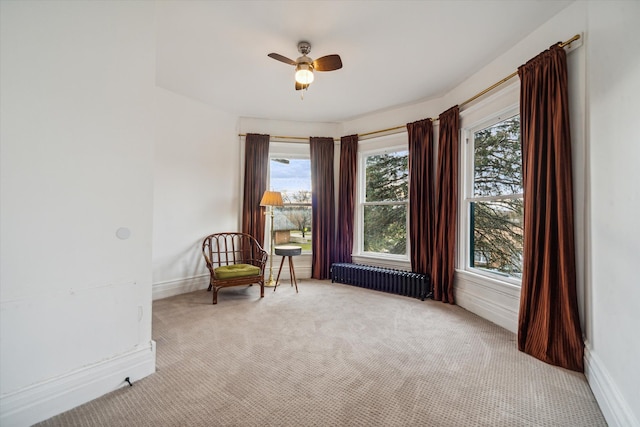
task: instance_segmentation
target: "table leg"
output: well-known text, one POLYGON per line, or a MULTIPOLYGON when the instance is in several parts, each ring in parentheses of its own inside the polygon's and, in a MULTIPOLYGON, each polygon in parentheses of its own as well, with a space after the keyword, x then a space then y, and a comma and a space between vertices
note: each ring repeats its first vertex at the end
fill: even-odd
POLYGON ((298 293, 297 279, 296 278, 293 263, 292 258, 293 257, 289 256, 289 266, 292 284, 292 287, 295 282, 296 293, 298 293))
POLYGON ((281 260, 280 266, 278 272, 275 285, 274 288, 274 292, 275 292, 278 285, 279 279, 283 265, 285 256, 284 258, 284 255, 281 260))

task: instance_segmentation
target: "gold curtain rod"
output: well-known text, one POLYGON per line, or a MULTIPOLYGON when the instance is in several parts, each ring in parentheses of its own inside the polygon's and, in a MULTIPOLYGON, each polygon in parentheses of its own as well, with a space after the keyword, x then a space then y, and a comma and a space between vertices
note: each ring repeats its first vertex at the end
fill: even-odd
POLYGON ((374 131, 369 132, 361 134, 358 134, 358 137, 364 137, 380 133, 384 133, 392 131, 401 129, 405 129, 406 131, 406 125, 400 125, 402 126, 398 126, 380 130, 374 131))
MULTIPOLYGON (((463 102, 459 104, 460 109, 461 108, 496 88, 505 83, 514 77, 518 75, 518 70, 494 84, 480 92, 463 102)), ((578 33, 570 39, 564 42, 561 42, 557 44, 559 47, 563 48, 568 45, 577 40, 581 37, 578 33)))
MULTIPOLYGON (((304 137, 286 136, 270 135, 270 140, 288 140, 295 141, 295 143, 305 143, 309 142, 310 137, 304 137)), ((245 137, 248 135, 245 133, 243 134, 238 134, 239 137, 245 137)), ((339 141, 341 140, 338 138, 334 138, 334 142, 339 141)))
MULTIPOLYGON (((468 99, 457 105, 461 108, 486 94, 496 88, 518 75, 517 69, 516 71, 468 99)), ((385 129, 373 131, 361 134, 357 134, 359 138, 382 133, 390 132, 402 129, 406 129, 406 125, 402 125, 385 129)), ((576 34, 571 38, 563 42, 559 42, 557 45, 562 48, 563 48, 580 39, 580 34, 576 34)), ((273 136, 270 138, 279 139, 286 139, 308 141, 308 138, 301 137, 281 136, 273 136)), ((245 134, 239 134, 242 137, 247 135, 245 134)), ((334 139, 334 141, 338 141, 341 139, 334 139)), ((433 121, 438 121, 436 117, 433 121)))

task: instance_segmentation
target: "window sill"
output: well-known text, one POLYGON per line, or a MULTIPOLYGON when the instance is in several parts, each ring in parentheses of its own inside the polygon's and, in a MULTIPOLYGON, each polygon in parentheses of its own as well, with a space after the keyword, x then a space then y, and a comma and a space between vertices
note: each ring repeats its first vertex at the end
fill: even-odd
POLYGON ((519 298, 521 286, 515 284, 472 272, 465 270, 456 269, 455 272, 458 280, 475 285, 478 285, 491 290, 511 297, 515 297, 519 298))
POLYGON ((410 271, 411 269, 411 264, 409 260, 398 259, 368 255, 360 255, 352 254, 352 259, 354 263, 361 264, 370 265, 378 267, 391 268, 410 271))

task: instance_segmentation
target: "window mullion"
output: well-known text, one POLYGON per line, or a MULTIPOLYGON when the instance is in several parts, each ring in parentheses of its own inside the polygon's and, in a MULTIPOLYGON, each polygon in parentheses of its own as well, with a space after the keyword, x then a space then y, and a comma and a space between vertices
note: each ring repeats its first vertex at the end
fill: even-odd
POLYGON ((496 201, 514 199, 518 199, 523 198, 523 193, 518 193, 516 194, 510 194, 491 196, 472 196, 465 199, 467 201, 473 202, 490 201, 496 201))

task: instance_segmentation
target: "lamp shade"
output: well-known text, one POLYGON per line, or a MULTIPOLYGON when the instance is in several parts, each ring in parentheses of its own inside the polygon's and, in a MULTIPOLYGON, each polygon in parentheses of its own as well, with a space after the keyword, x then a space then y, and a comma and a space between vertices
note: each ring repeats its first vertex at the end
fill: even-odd
POLYGON ((298 83, 303 84, 308 84, 312 83, 314 79, 313 70, 309 64, 305 63, 299 63, 296 68, 295 79, 298 83))
POLYGON ((276 191, 265 191, 260 202, 260 206, 283 206, 283 201, 281 193, 276 191))

